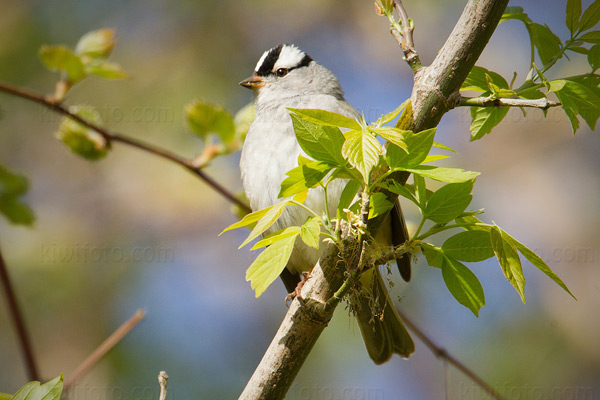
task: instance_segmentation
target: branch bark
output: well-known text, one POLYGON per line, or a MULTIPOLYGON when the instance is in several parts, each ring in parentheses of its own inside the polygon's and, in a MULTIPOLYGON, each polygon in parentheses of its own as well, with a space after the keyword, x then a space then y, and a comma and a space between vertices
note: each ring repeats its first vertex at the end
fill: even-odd
POLYGON ((521 107, 538 108, 544 110, 553 107, 561 106, 561 102, 552 101, 545 98, 536 99, 506 98, 478 97, 462 97, 460 101, 460 106, 490 107, 521 107))
MULTIPOLYGON (((330 320, 334 309, 325 305, 344 282, 343 269, 337 266, 338 256, 333 251, 322 258, 313 271, 302 291, 303 296, 310 295, 310 300, 304 307, 297 299, 293 301, 277 333, 239 399, 278 399, 283 398, 318 338, 330 320)), ((459 89, 490 39, 509 0, 469 0, 456 26, 431 66, 415 70, 415 84, 411 98, 412 104, 412 127, 404 128, 419 131, 437 126, 445 113, 460 103, 459 89)), ((398 177, 401 182, 405 182, 408 175, 398 177)))

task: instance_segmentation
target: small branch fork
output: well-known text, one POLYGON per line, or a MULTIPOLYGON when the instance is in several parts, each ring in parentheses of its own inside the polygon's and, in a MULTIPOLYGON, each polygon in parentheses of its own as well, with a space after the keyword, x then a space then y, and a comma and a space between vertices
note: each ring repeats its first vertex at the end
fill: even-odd
POLYGON ((410 20, 401 0, 394 0, 394 7, 398 10, 400 18, 400 24, 392 20, 392 16, 389 16, 391 24, 391 33, 401 47, 404 54, 404 58, 414 72, 412 73, 417 73, 422 67, 422 65, 418 54, 415 48, 413 35, 414 29, 414 23, 410 20))
POLYGON ((523 99, 483 97, 461 97, 460 106, 493 107, 524 107, 537 108, 542 110, 546 110, 552 107, 562 106, 560 102, 552 101, 545 98, 535 99, 523 99))
POLYGON ((228 190, 204 172, 191 160, 186 159, 169 151, 149 144, 142 141, 111 132, 69 111, 68 108, 40 94, 7 84, 0 82, 0 91, 34 102, 42 105, 57 113, 65 116, 98 133, 110 144, 115 142, 122 143, 178 164, 197 176, 212 188, 232 203, 251 213, 250 207, 245 203, 239 199, 228 190))

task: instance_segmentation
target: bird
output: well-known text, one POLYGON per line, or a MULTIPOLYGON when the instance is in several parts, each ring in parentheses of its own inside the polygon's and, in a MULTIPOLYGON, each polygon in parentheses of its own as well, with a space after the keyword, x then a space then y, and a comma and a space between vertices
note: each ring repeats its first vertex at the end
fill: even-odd
MULTIPOLYGON (((281 183, 286 178, 286 172, 298 166, 298 156, 307 156, 302 150, 296 138, 288 108, 320 109, 338 113, 357 120, 361 116, 344 98, 344 93, 335 75, 293 44, 281 44, 264 52, 258 61, 252 76, 239 83, 255 92, 255 118, 249 128, 241 151, 240 168, 242 183, 252 210, 257 211, 280 202, 279 196, 281 183)), ((352 297, 354 311, 368 354, 377 365, 389 360, 394 353, 406 358, 414 351, 414 344, 391 301, 379 270, 375 267, 366 271, 360 279, 363 284, 362 295, 352 297), (372 298, 376 300, 379 312, 373 316, 372 298)), ((303 274, 310 271, 329 244, 322 240, 318 250, 308 246, 300 240, 296 240, 291 256, 281 277, 288 291, 293 291, 303 274)), ((319 213, 323 213, 328 205, 333 216, 346 181, 337 178, 329 184, 327 202, 322 188, 310 189, 304 204, 319 213)), ((404 243, 408 237, 406 226, 398 200, 380 230, 392 246, 404 243)), ((263 235, 291 226, 302 225, 310 214, 301 207, 286 207, 281 216, 263 235)), ((410 278, 410 255, 406 254, 397 261, 401 275, 407 282, 410 278)))

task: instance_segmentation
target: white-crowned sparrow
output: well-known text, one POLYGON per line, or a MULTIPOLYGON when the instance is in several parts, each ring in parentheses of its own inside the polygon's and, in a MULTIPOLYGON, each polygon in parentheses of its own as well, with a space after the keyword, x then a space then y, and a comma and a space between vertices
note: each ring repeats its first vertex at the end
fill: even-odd
MULTIPOLYGON (((278 197, 280 186, 287 172, 298 165, 298 156, 304 153, 297 142, 288 108, 304 108, 321 109, 338 113, 356 119, 360 118, 358 112, 344 100, 343 92, 337 79, 332 72, 317 63, 309 56, 293 45, 286 44, 275 47, 265 52, 259 60, 253 75, 239 84, 256 91, 256 117, 249 129, 242 151, 240 166, 244 189, 254 212, 282 201, 278 197)), ((414 351, 414 345, 392 304, 378 269, 374 268, 369 271, 377 275, 371 279, 361 279, 362 282, 375 282, 364 292, 372 295, 360 296, 353 307, 370 357, 378 364, 387 361, 394 352, 406 358, 414 351), (370 301, 377 298, 378 306, 374 308, 370 301), (378 309, 377 315, 373 315, 373 309, 378 309)), ((287 270, 282 276, 288 290, 292 290, 302 272, 310 271, 327 245, 322 241, 319 251, 296 239, 294 250, 288 263, 287 270)), ((384 230, 388 243, 396 245, 404 242, 407 238, 406 228, 398 202, 392 212, 384 230)), ((294 225, 303 225, 309 214, 300 207, 287 207, 279 219, 265 234, 294 225)), ((323 189, 317 188, 309 191, 305 205, 318 212, 324 211, 326 206, 323 189)), ((333 216, 345 182, 337 179, 328 186, 328 202, 333 216)), ((397 260, 402 275, 407 281, 410 277, 410 255, 397 260)))

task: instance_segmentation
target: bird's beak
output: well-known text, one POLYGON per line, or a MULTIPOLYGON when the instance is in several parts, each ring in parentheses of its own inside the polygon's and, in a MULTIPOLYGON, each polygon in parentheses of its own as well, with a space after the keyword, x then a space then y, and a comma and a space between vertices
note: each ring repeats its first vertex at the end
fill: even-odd
POLYGON ((245 79, 239 83, 240 85, 253 90, 256 90, 264 86, 264 82, 263 78, 257 75, 252 75, 252 76, 246 79, 245 79))

